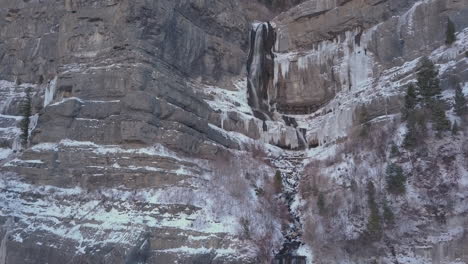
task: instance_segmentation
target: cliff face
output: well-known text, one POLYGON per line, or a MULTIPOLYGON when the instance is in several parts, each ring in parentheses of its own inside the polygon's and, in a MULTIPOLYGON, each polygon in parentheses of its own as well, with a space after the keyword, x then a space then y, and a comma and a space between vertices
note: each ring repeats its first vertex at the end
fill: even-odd
POLYGON ((307 256, 307 263, 466 263, 468 174, 466 117, 453 114, 453 91, 458 84, 468 94, 468 0, 434 0, 428 1, 404 0, 386 1, 342 0, 276 1, 180 0, 176 1, 114 0, 14 1, 2 0, 0 4, 0 199, 0 263, 270 263, 276 253, 307 256), (401 147, 407 125, 399 116, 408 84, 416 81, 420 58, 427 55, 437 66, 448 119, 461 125, 459 135, 440 138, 429 132, 421 148, 408 150, 401 147), (406 177, 406 194, 397 196, 387 192, 385 169, 391 162, 401 166, 406 177), (379 239, 366 239, 371 204, 376 204, 381 217, 391 209, 394 223, 381 225, 379 239), (28 92, 32 95, 28 142, 21 142, 23 111, 28 92), (445 43, 448 20, 455 26, 455 43, 445 43), (375 185, 374 203, 369 204, 368 183, 375 185), (390 154, 392 145, 398 146, 398 156, 390 154))

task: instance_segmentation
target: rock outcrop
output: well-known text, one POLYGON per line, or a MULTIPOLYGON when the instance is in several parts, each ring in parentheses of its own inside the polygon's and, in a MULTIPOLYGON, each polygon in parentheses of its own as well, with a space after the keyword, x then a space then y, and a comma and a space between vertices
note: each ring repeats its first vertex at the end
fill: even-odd
POLYGON ((293 0, 254 1, 206 0, 105 0, 22 1, 4 0, 0 4, 0 216, 0 263, 270 263, 276 253, 307 256, 307 263, 468 263, 466 244, 468 183, 466 121, 453 113, 452 101, 455 86, 460 85, 468 94, 468 0, 374 0, 293 0), (400 116, 403 95, 408 84, 416 81, 419 59, 426 55, 437 65, 449 120, 459 122, 461 130, 457 137, 439 139, 429 132, 425 147, 415 151, 400 148, 400 157, 390 156, 389 145, 401 146, 406 127, 400 116), (366 189, 370 181, 375 184, 376 205, 394 210, 394 224, 382 227, 382 239, 370 242, 363 239, 369 215, 366 189), (391 163, 399 163, 407 176, 407 193, 401 196, 392 196, 385 188, 385 167, 391 163), (28 90, 32 92, 28 142, 21 141, 24 132, 23 109, 28 90), (456 41, 449 45, 445 43, 448 20, 454 23, 456 41))

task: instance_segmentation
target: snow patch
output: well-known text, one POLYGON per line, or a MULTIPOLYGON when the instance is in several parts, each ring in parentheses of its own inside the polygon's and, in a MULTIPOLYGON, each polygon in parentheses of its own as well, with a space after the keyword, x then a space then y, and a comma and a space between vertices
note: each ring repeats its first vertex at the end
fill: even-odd
POLYGON ((13 150, 12 149, 4 148, 0 148, 0 161, 5 159, 9 157, 13 152, 13 150))

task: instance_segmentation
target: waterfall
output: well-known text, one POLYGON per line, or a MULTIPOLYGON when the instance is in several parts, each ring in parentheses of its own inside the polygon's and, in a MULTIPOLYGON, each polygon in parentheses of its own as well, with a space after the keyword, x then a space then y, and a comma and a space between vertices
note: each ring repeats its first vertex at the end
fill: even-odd
POLYGON ((250 38, 250 50, 247 64, 248 80, 247 84, 248 88, 248 100, 250 105, 254 111, 267 112, 270 110, 270 105, 268 92, 268 88, 273 77, 273 67, 274 65, 272 49, 276 38, 273 28, 269 22, 262 23, 253 23, 250 38))
POLYGON ((252 62, 248 65, 249 69, 248 83, 250 87, 249 89, 250 93, 248 98, 251 99, 252 105, 253 108, 258 109, 260 108, 259 100, 257 91, 258 91, 261 84, 260 75, 261 66, 262 66, 261 58, 263 46, 263 36, 264 22, 259 24, 254 24, 253 27, 255 27, 252 32, 253 36, 250 38, 254 40, 251 49, 249 57, 252 56, 252 62))

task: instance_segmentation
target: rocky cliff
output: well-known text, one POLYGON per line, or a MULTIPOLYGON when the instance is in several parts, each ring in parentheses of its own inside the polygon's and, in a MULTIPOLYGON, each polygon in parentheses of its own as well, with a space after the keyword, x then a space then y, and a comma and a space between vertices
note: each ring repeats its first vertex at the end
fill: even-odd
POLYGON ((267 263, 283 255, 306 256, 306 263, 468 263, 467 232, 468 165, 467 116, 454 111, 455 88, 468 95, 468 1, 464 0, 343 0, 273 1, 183 0, 157 1, 135 0, 68 0, 20 1, 1 0, 0 11, 0 264, 41 263, 267 263), (435 133, 431 121, 416 148, 403 147, 411 122, 401 114, 408 85, 417 82, 422 56, 434 61, 442 91, 438 99, 444 104, 443 113, 460 131, 435 133), (388 168, 398 167, 405 176, 405 191, 396 195, 388 185, 388 168), (447 42, 449 27, 453 26, 453 41, 447 42))

